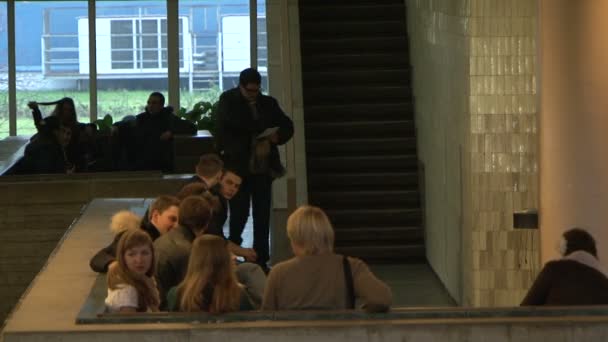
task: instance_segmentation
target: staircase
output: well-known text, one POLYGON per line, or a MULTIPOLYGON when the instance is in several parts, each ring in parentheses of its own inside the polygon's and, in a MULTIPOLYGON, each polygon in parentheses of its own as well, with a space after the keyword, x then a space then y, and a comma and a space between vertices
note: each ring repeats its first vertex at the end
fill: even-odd
POLYGON ((299 0, 306 144, 309 202, 322 208, 327 212, 335 228, 337 252, 361 258, 369 262, 422 262, 425 258, 415 134, 404 0, 299 0))

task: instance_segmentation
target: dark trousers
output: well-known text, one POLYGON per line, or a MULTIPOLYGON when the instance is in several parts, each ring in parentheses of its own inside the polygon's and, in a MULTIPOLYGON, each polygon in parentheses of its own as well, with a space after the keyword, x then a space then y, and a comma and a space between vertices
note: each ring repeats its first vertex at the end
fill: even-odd
POLYGON ((253 247, 257 254, 257 263, 265 267, 269 257, 269 232, 271 201, 271 190, 272 178, 267 175, 249 175, 244 177, 240 188, 237 194, 229 201, 230 209, 230 235, 229 239, 239 246, 242 242, 242 233, 244 229, 249 215, 250 203, 251 203, 253 222, 253 247))

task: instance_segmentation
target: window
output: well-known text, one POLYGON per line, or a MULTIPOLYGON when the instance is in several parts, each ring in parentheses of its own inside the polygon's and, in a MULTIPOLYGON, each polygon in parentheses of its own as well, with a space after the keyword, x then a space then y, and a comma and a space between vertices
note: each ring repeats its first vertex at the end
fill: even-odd
POLYGON ((0 139, 2 139, 9 135, 8 97, 8 47, 7 24, 7 3, 0 1, 0 139))
MULTIPOLYGON (((110 54, 109 58, 101 56, 104 60, 110 60, 108 64, 102 64, 98 66, 98 73, 127 72, 149 72, 167 70, 167 23, 165 18, 97 18, 98 44, 102 46, 108 46, 108 37, 110 49, 101 49, 110 54), (109 26, 110 31, 109 35, 105 32, 109 26)), ((180 30, 179 40, 180 52, 180 69, 186 71, 189 64, 184 61, 184 36, 189 41, 188 32, 182 31, 188 18, 180 18, 179 22, 180 30)))
MULTIPOLYGON (((90 119, 90 94, 97 94, 97 116, 111 115, 115 121, 143 111, 149 92, 159 91, 168 96, 167 11, 167 0, 138 0, 128 1, 100 0, 94 1, 96 14, 95 25, 96 35, 94 39, 89 38, 88 0, 41 1, 27 1, 15 0, 15 36, 17 56, 15 70, 17 94, 17 135, 31 135, 35 131, 27 101, 50 102, 67 96, 74 99, 79 120, 87 123, 90 119), (90 89, 89 50, 94 43, 97 76, 95 89, 90 89)), ((249 0, 216 1, 180 0, 177 18, 179 25, 179 59, 180 101, 182 106, 191 108, 195 102, 203 100, 216 101, 222 91, 237 85, 239 69, 249 66, 249 0), (224 33, 230 31, 239 44, 228 46, 222 43, 224 33), (238 17, 239 27, 225 27, 231 25, 225 20, 238 17), (225 60, 231 53, 235 56, 232 61, 225 60)), ((8 101, 8 62, 7 1, 0 0, 0 137, 9 135, 8 101)), ((259 44, 259 68, 266 82, 267 55, 266 50, 265 1, 258 0, 259 44)), ((40 108, 45 116, 52 112, 53 106, 40 108)))
MULTIPOLYGON (((148 96, 151 92, 158 91, 167 95, 168 85, 166 46, 167 37, 166 28, 166 1, 133 1, 117 7, 116 1, 96 1, 96 33, 98 117, 102 117, 109 113, 115 121, 121 120, 126 116, 135 115, 144 111, 148 96)), ((180 30, 180 41, 183 41, 184 32, 180 30)), ((181 23, 188 18, 180 18, 181 23)))
MULTIPOLYGON (((16 41, 17 116, 17 135, 30 135, 36 132, 30 111, 26 104, 30 101, 49 102, 58 100, 64 97, 70 97, 74 100, 79 121, 84 122, 89 122, 89 109, 88 74, 78 74, 79 59, 84 57, 79 49, 78 19, 87 16, 87 1, 15 1, 15 8, 16 25, 15 29, 16 41), (18 18, 28 18, 22 21, 18 18)), ((55 106, 40 106, 44 117, 51 114, 55 106)), ((85 56, 88 60, 88 49, 85 56)))
MULTIPOLYGON (((221 92, 238 85, 238 76, 241 70, 250 66, 250 38, 249 17, 250 13, 248 0, 237 0, 229 2, 204 3, 194 0, 179 0, 179 16, 187 16, 192 19, 189 23, 189 29, 191 42, 190 46, 192 59, 190 68, 185 72, 180 72, 180 98, 181 106, 190 109, 197 101, 217 101, 221 92)), ((265 1, 258 0, 258 58, 266 59, 257 66, 263 76, 263 88, 267 89, 266 74, 267 67, 266 38, 265 1)))

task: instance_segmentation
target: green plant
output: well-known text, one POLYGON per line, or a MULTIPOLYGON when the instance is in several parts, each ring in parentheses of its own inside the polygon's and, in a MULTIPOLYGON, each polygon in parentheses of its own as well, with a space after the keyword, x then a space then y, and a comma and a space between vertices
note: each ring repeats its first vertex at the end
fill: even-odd
POLYGON ((180 117, 190 121, 195 124, 198 130, 208 130, 214 136, 215 130, 216 120, 219 102, 212 103, 207 101, 201 101, 196 103, 190 111, 183 107, 181 107, 177 114, 180 117))
POLYGON ((110 114, 106 114, 103 119, 99 119, 94 121, 94 123, 98 128, 100 132, 109 132, 112 130, 113 120, 112 116, 110 114))

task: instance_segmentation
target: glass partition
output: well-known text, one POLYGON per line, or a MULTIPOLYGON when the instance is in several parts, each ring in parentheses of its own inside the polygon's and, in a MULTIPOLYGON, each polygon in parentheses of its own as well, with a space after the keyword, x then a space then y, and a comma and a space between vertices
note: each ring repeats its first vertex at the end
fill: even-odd
POLYGON ((9 124, 8 101, 8 56, 7 13, 7 5, 6 1, 0 1, 0 139, 2 139, 9 135, 9 124))
MULTIPOLYGON (((128 115, 136 115, 144 110, 148 96, 151 92, 158 91, 167 95, 168 86, 167 61, 167 23, 166 2, 162 0, 155 1, 134 1, 128 2, 106 1, 96 1, 96 38, 98 118, 110 114, 116 122, 128 115)), ((180 56, 183 56, 184 29, 180 29, 180 56)), ((180 18, 180 28, 187 27, 187 18, 180 18)), ((181 57, 180 69, 187 65, 181 57)))
MULTIPOLYGON (((82 33, 80 23, 87 15, 87 1, 15 1, 15 10, 16 24, 15 31, 16 45, 17 135, 33 135, 36 131, 27 103, 31 101, 52 102, 68 96, 74 99, 79 122, 89 122, 88 69, 85 73, 80 67, 80 61, 88 58, 88 46, 80 44, 82 33)), ((49 115, 55 106, 40 106, 44 117, 49 115)))

